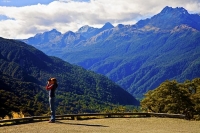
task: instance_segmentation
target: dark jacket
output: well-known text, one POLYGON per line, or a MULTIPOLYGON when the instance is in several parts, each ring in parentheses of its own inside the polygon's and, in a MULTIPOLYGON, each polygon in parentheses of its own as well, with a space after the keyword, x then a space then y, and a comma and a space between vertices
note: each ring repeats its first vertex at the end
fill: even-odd
POLYGON ((46 89, 47 90, 49 91, 49 97, 55 97, 55 91, 58 86, 58 84, 47 84, 46 89))

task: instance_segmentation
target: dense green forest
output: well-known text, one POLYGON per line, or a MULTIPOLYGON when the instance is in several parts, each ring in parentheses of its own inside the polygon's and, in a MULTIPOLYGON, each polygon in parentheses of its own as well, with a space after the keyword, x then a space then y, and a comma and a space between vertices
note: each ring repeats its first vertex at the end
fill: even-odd
POLYGON ((189 115, 190 118, 199 119, 200 119, 200 78, 196 78, 192 80, 187 80, 183 83, 179 83, 175 80, 170 81, 168 80, 162 83, 160 86, 153 90, 148 91, 145 95, 145 97, 141 102, 141 106, 143 110, 152 112, 161 113, 167 113, 184 114, 189 115))
POLYGON ((47 113, 48 103, 48 98, 47 100, 48 95, 47 95, 45 90, 40 88, 43 88, 37 84, 29 82, 24 82, 20 80, 14 79, 12 77, 2 74, 0 74, 0 101, 1 99, 0 106, 0 117, 5 117, 6 115, 10 117, 12 117, 12 113, 13 111, 18 113, 21 112, 25 115, 39 115, 47 113))
POLYGON ((17 112, 21 112, 27 115, 48 115, 49 111, 48 98, 48 94, 45 88, 47 81, 50 77, 55 77, 58 81, 58 87, 56 92, 56 96, 57 114, 74 113, 79 113, 100 112, 114 109, 124 105, 138 106, 139 102, 132 95, 127 92, 122 88, 104 76, 82 68, 78 66, 70 64, 58 58, 45 55, 44 53, 31 46, 19 41, 8 39, 0 38, 0 106, 0 117, 10 116, 12 115, 12 111, 17 112))

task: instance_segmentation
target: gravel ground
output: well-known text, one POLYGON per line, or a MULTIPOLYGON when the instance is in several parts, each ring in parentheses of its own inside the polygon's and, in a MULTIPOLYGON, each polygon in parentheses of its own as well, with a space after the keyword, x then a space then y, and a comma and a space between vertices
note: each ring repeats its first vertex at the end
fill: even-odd
POLYGON ((104 119, 99 119, 77 120, 59 120, 55 122, 57 123, 48 123, 47 121, 37 122, 25 124, 6 126, 4 126, 0 127, 0 133, 200 133, 200 121, 189 121, 181 119, 165 118, 106 118, 104 119))

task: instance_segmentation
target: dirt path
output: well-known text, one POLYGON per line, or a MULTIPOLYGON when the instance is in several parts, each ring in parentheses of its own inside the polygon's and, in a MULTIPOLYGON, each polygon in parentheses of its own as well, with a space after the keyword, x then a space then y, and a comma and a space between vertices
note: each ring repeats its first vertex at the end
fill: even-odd
POLYGON ((47 121, 24 124, 0 127, 0 133, 200 133, 200 121, 189 121, 180 119, 164 118, 107 118, 105 119, 100 119, 78 120, 79 121, 71 120, 59 120, 55 123, 48 123, 47 121))

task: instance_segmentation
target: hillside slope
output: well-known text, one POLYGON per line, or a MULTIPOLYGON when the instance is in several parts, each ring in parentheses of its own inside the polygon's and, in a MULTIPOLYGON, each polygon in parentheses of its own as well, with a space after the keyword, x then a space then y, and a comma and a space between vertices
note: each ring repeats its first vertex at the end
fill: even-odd
POLYGON ((103 107, 107 106, 111 106, 115 104, 124 105, 139 105, 138 101, 134 97, 114 83, 106 77, 84 69, 80 67, 70 64, 58 58, 45 55, 45 54, 37 49, 22 42, 8 39, 0 38, 0 92, 1 90, 0 96, 1 104, 0 110, 2 115, 8 114, 12 111, 20 111, 34 115, 42 114, 48 112, 47 108, 48 106, 48 96, 44 86, 46 85, 47 80, 50 77, 57 77, 59 86, 57 92, 57 101, 58 109, 57 113, 67 113, 90 112, 100 111, 103 107))

